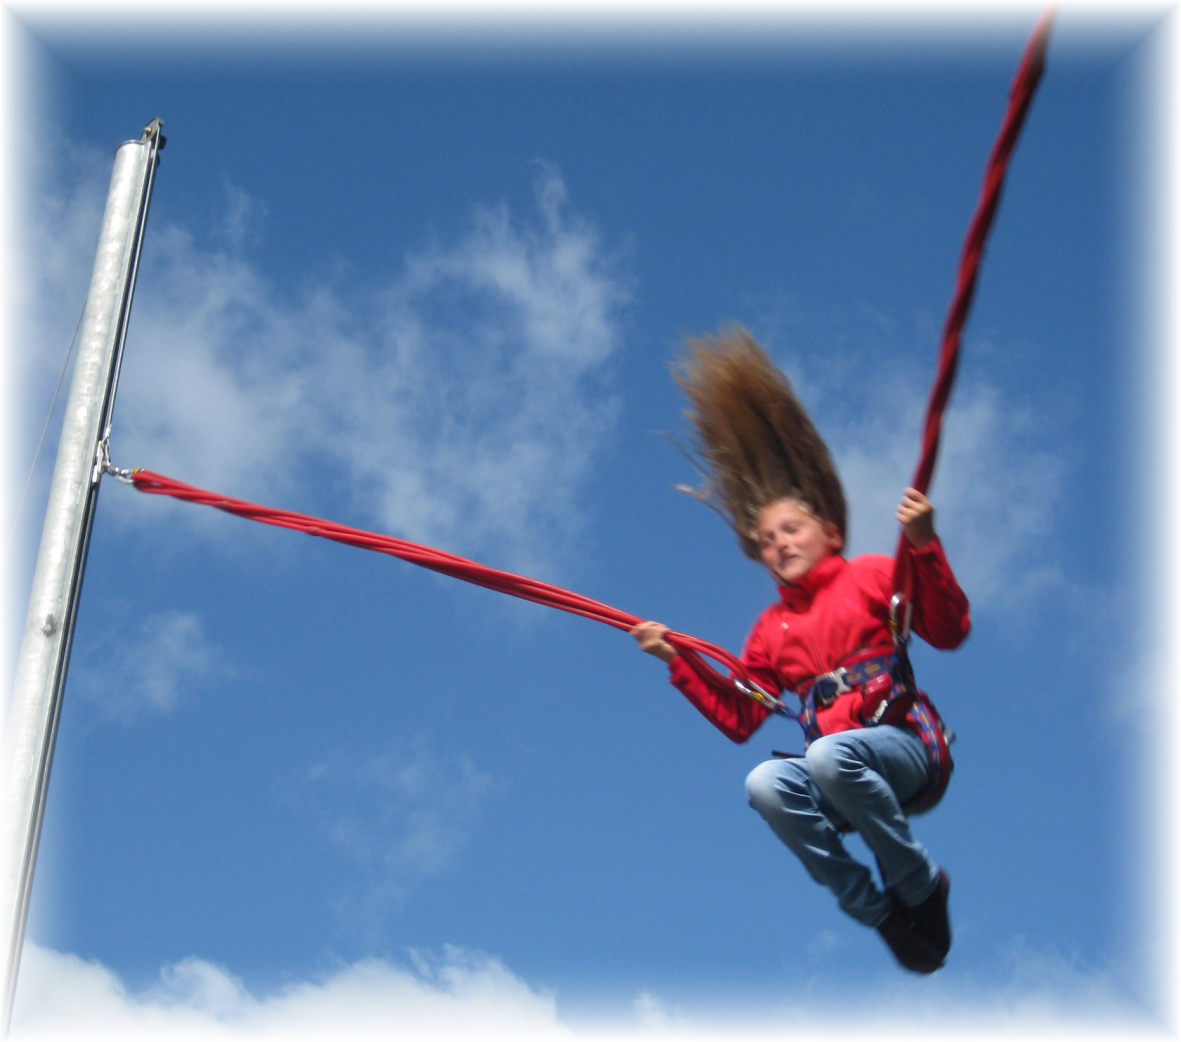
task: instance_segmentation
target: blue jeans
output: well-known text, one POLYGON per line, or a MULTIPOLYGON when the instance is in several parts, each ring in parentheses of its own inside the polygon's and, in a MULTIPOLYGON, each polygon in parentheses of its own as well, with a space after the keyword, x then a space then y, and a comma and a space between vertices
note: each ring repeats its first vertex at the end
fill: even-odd
POLYGON ((745 783, 751 806, 760 813, 783 843, 796 854, 813 879, 833 892, 843 910, 861 923, 876 928, 892 910, 891 898, 876 887, 871 871, 847 853, 838 829, 856 829, 879 862, 883 885, 908 907, 918 904, 935 890, 938 869, 925 849, 913 839, 902 807, 926 782, 928 767, 926 748, 917 734, 894 726, 884 725, 823 736, 811 742, 803 758, 777 759, 764 762, 750 772, 745 783))

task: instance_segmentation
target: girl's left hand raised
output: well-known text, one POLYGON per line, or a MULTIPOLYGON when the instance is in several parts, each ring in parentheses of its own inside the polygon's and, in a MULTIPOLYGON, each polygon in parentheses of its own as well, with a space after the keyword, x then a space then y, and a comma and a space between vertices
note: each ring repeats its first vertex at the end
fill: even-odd
POLYGON ((935 537, 934 518, 934 508, 928 499, 914 488, 906 488, 895 516, 902 526, 905 537, 915 549, 922 549, 935 537))

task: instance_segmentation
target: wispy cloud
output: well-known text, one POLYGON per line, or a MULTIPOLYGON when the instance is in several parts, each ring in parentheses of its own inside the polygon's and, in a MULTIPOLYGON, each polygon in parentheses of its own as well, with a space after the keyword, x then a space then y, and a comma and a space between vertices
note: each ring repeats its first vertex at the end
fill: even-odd
MULTIPOLYGON (((70 675, 79 696, 97 707, 104 715, 122 718, 134 718, 145 712, 167 713, 180 705, 182 694, 227 669, 207 635, 199 613, 169 610, 148 615, 140 620, 125 640, 115 644, 82 648, 70 675)), ((118 615, 120 610, 115 606, 108 609, 118 615)))
MULTIPOLYGON (((931 492, 938 528, 956 575, 971 601, 974 619, 1020 643, 1036 629, 1049 657, 1084 654, 1091 666, 1078 683, 1091 699, 1098 730, 1135 721, 1138 715, 1176 716, 1177 668, 1175 648, 1143 645, 1129 629, 1132 611, 1123 592, 1089 579, 1069 557, 1064 511, 1072 479, 1072 456, 1050 432, 1062 430, 1064 405, 1035 404, 1022 390, 1005 386, 1003 346, 980 343, 969 380, 961 378, 947 410, 931 492)), ((917 461, 939 330, 928 319, 917 319, 911 332, 878 312, 849 317, 810 314, 798 306, 765 308, 768 343, 834 453, 849 503, 851 553, 894 553, 899 534, 893 511, 917 461), (914 362, 919 356, 933 360, 931 372, 914 362), (916 352, 907 337, 925 347, 916 352)))
MULTIPOLYGON (((234 495, 328 508, 389 531, 475 556, 494 551, 499 564, 524 571, 554 565, 586 521, 584 498, 597 456, 612 432, 619 407, 611 363, 621 346, 620 319, 630 297, 626 269, 589 222, 572 212, 559 171, 537 165, 532 210, 518 214, 503 204, 475 207, 467 231, 447 242, 390 243, 401 266, 352 286, 307 275, 296 291, 264 274, 251 257, 267 207, 227 181, 223 209, 200 231, 168 222, 160 205, 154 207, 122 378, 112 449, 119 466, 143 466, 234 495)), ((45 383, 70 337, 60 302, 84 296, 106 181, 82 164, 59 177, 49 173, 27 212, 52 213, 58 219, 21 228, 28 272, 19 296, 24 337, 43 347, 18 378, 45 383)), ((149 509, 126 499, 118 514, 157 523, 165 506, 156 500, 149 509)), ((183 524, 205 527, 190 509, 183 524)))
POLYGON ((25 951, 12 1028, 13 1038, 44 1039, 318 1039, 335 1037, 389 1039, 393 1030, 399 1038, 471 1036, 486 1038, 571 1038, 573 1034, 559 1023, 553 997, 524 983, 494 958, 450 948, 435 957, 419 955, 406 966, 374 959, 345 966, 316 980, 292 984, 269 996, 255 997, 234 974, 213 963, 193 957, 164 967, 154 985, 134 993, 102 965, 28 944, 25 951))
POLYGON ((1144 715, 1148 714, 1164 721, 1176 722, 1177 700, 1179 693, 1179 675, 1176 652, 1171 650, 1150 652, 1107 663, 1104 678, 1104 696, 1101 706, 1101 716, 1116 723, 1143 722, 1144 715))
MULTIPOLYGON (((979 380, 961 390, 945 417, 937 467, 930 493, 937 510, 936 522, 962 586, 971 592, 972 603, 1009 607, 1064 581, 1048 548, 1056 525, 1066 462, 1039 447, 1038 420, 1029 412, 1007 406, 996 386, 979 380)), ((847 418, 833 418, 830 437, 849 499, 854 551, 893 553, 898 533, 894 512, 903 488, 910 483, 917 460, 925 395, 887 380, 880 405, 847 418)))
POLYGON ((1067 645, 1068 655, 1091 662, 1105 696, 1091 711, 1104 728, 1123 729, 1160 716, 1161 686, 1155 679, 1166 671, 1171 639, 1164 631, 1166 625, 1150 593, 1144 592, 1148 582, 1137 584, 1132 576, 1123 584, 1112 588, 1073 580, 1068 586, 1066 602, 1074 607, 1075 614, 1067 645))
POLYGON ((876 989, 875 1013, 860 1035, 870 1038, 1173 1038, 1177 1032, 1175 962, 1160 952, 1155 959, 1135 960, 1106 952, 1081 952, 1053 945, 1034 945, 1017 938, 1001 953, 994 972, 965 975, 946 970, 927 982, 901 981, 891 988, 876 989), (1161 995, 1172 995, 1172 1012, 1161 1004, 1161 995), (1174 977, 1171 987, 1167 982, 1170 968, 1174 977))
POLYGON ((339 913, 350 929, 380 929, 384 916, 424 880, 449 871, 466 846, 487 803, 498 787, 497 780, 462 754, 440 755, 429 735, 421 733, 408 742, 392 744, 366 756, 331 754, 313 765, 286 790, 286 797, 304 812, 310 813, 323 837, 341 852, 349 866, 335 901, 339 913))
POLYGON ((668 1008, 664 1000, 648 991, 641 991, 632 1001, 639 1038, 697 1038, 697 1026, 676 1007, 668 1008))
POLYGON ((19 322, 10 327, 14 349, 5 361, 15 386, 23 389, 46 380, 52 394, 74 327, 83 309, 92 271, 111 169, 111 159, 99 150, 82 145, 69 145, 53 127, 44 127, 47 149, 33 151, 25 158, 29 165, 23 172, 26 183, 42 185, 12 230, 18 234, 15 253, 23 262, 12 266, 10 290, 19 322))
MULTIPOLYGON (((849 553, 893 554, 900 533, 893 513, 914 472, 938 344, 938 329, 930 315, 918 314, 909 323, 865 303, 847 312, 819 312, 790 298, 753 301, 753 330, 782 368, 834 455, 849 504, 849 553)), ((939 530, 959 579, 978 611, 1008 613, 1035 605, 1058 579, 1061 567, 1046 554, 1045 540, 1057 524, 1070 462, 1060 453, 1046 447, 1046 432, 1055 429, 1055 416, 1004 390, 1003 373, 978 360, 969 380, 961 377, 945 415, 938 460, 931 489, 939 530)), ((1004 355, 989 345, 987 358, 1004 355)))

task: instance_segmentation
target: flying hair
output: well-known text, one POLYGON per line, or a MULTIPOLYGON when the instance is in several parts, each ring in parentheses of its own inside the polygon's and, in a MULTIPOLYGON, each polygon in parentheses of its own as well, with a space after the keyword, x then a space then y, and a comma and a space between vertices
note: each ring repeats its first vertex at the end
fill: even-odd
POLYGON ((761 509, 777 499, 794 499, 820 520, 830 522, 846 537, 846 502, 831 454, 784 376, 745 329, 733 326, 712 335, 686 339, 687 356, 674 366, 674 378, 689 400, 685 415, 693 427, 699 460, 692 460, 705 481, 698 489, 679 487, 719 512, 734 531, 744 554, 757 561, 760 557, 755 527, 761 509))

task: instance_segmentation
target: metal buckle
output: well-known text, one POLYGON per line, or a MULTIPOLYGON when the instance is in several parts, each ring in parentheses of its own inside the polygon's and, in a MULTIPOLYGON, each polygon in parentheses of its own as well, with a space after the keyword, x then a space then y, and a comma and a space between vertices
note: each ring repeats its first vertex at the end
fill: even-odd
POLYGON ((812 694, 815 704, 823 708, 828 706, 840 695, 855 689, 846 682, 847 671, 842 667, 829 673, 823 674, 815 678, 812 687, 812 694))
POLYGON ((787 715, 794 715, 787 711, 782 701, 763 689, 755 681, 745 682, 734 677, 733 683, 736 688, 773 712, 785 713, 787 715))
POLYGON ((903 597, 902 593, 898 592, 892 596, 889 607, 889 614, 890 630, 896 641, 905 644, 909 639, 913 609, 913 605, 903 597))

